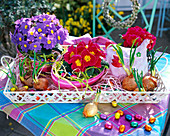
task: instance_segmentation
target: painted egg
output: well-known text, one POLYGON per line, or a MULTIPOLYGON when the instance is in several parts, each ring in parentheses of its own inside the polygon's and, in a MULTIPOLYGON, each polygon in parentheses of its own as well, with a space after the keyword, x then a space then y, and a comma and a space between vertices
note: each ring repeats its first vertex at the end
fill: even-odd
POLYGON ((135 128, 138 127, 138 123, 136 122, 131 122, 130 126, 131 124, 131 127, 135 128))
POLYGON ((119 119, 120 117, 120 113, 116 112, 115 115, 115 119, 119 119))
POLYGON ((132 120, 132 116, 128 114, 126 116, 125 114, 125 118, 127 121, 131 121, 132 120))
POLYGON ((113 107, 117 107, 117 102, 116 101, 112 101, 112 105, 113 107))
POLYGON ((120 133, 123 133, 125 130, 125 125, 120 125, 119 130, 120 133))
POLYGON ((105 124, 105 128, 108 129, 112 129, 113 127, 112 123, 107 121, 105 124))
POLYGON ((156 120, 156 118, 155 117, 150 117, 149 122, 149 123, 153 124, 156 120))
POLYGON ((152 129, 152 127, 151 126, 146 124, 145 126, 145 130, 150 132, 152 129))
POLYGON ((124 115, 124 112, 121 110, 116 111, 121 114, 119 115, 122 116, 124 115))
POLYGON ((135 120, 141 121, 142 120, 142 116, 138 114, 136 114, 134 118, 135 118, 135 120))
POLYGON ((104 120, 106 120, 107 119, 107 115, 105 114, 100 114, 100 118, 104 120))

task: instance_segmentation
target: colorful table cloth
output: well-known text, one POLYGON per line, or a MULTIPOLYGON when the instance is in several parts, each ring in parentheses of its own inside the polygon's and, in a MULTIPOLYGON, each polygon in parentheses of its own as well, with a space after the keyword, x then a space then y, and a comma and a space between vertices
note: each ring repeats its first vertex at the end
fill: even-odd
MULTIPOLYGON (((123 135, 132 136, 146 135, 153 136, 157 136, 161 135, 162 130, 163 130, 168 108, 168 104, 169 98, 168 96, 159 103, 157 104, 138 104, 136 103, 132 104, 124 103, 119 103, 116 108, 112 107, 111 104, 98 104, 99 112, 108 114, 108 118, 106 121, 99 118, 99 115, 89 118, 85 118, 82 113, 84 108, 85 104, 78 103, 72 104, 64 104, 59 103, 51 104, 17 104, 13 103, 7 98, 3 94, 3 90, 7 79, 1 72, 0 77, 0 85, 1 89, 0 94, 0 109, 29 130, 36 136, 73 136, 77 135, 90 136, 118 136, 116 135, 125 136, 123 135), (134 119, 134 115, 139 114, 143 116, 143 118, 141 121, 137 121, 139 127, 135 128, 130 127, 130 122, 126 121, 125 116, 121 116, 119 120, 115 120, 114 116, 117 110, 123 110, 124 115, 128 114, 132 115, 132 122, 134 119), (108 119, 113 125, 113 129, 111 130, 105 129, 104 125, 108 119), (119 133, 118 129, 121 124, 125 124, 126 128, 124 133, 119 133), (147 132, 144 128, 145 124, 148 124, 152 127, 152 132, 147 132), (150 125, 148 121, 151 116, 156 117, 156 122, 150 125)), ((170 89, 170 85, 168 85, 168 81, 170 78, 170 55, 164 55, 169 61, 168 65, 161 74, 166 85, 169 91, 170 89)), ((165 63, 165 59, 161 59, 157 65, 159 71, 164 67, 165 63)), ((98 41, 102 40, 99 36, 98 41)))

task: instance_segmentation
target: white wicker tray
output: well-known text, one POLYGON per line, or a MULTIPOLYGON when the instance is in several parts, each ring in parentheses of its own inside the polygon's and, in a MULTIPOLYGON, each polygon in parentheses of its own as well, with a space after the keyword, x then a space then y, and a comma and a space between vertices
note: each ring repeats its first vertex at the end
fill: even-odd
POLYGON ((84 103, 91 102, 95 97, 98 88, 102 86, 101 93, 99 100, 100 103, 109 103, 113 101, 114 100, 118 103, 157 103, 161 101, 164 97, 170 93, 166 88, 160 75, 157 69, 156 70, 156 75, 158 78, 158 86, 155 90, 154 92, 136 92, 123 90, 120 86, 120 81, 111 75, 111 72, 108 70, 105 74, 103 78, 94 85, 92 87, 93 91, 88 90, 86 91, 80 89, 79 93, 77 92, 73 89, 69 90, 70 89, 61 89, 60 91, 56 89, 51 91, 37 91, 31 92, 27 91, 23 92, 10 92, 10 88, 13 86, 8 78, 3 94, 8 98, 14 103, 84 103), (113 83, 112 85, 110 84, 113 83))

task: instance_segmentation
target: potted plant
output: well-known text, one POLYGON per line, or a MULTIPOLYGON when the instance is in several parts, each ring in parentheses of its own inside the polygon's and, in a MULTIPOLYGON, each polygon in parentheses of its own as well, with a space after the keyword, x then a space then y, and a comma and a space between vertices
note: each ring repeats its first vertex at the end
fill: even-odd
POLYGON ((36 61, 42 60, 43 62, 43 54, 45 54, 48 62, 49 62, 48 65, 51 65, 54 61, 59 55, 60 49, 59 50, 60 44, 63 44, 63 41, 67 39, 68 35, 68 31, 60 25, 59 21, 56 17, 55 15, 41 14, 42 15, 34 16, 31 18, 22 18, 16 21, 15 24, 15 29, 14 34, 10 33, 12 42, 16 45, 17 50, 24 56, 26 56, 33 60, 34 56, 34 51, 35 51, 37 55, 36 59, 38 60, 36 61))
POLYGON ((68 49, 61 60, 54 63, 52 67, 51 75, 54 83, 60 88, 78 88, 87 86, 91 89, 89 85, 91 85, 101 78, 101 77, 104 73, 104 69, 109 66, 108 65, 104 60, 105 56, 105 52, 101 49, 99 45, 90 41, 89 41, 88 45, 84 44, 86 43, 82 41, 80 43, 74 46, 72 45, 68 47, 68 49))

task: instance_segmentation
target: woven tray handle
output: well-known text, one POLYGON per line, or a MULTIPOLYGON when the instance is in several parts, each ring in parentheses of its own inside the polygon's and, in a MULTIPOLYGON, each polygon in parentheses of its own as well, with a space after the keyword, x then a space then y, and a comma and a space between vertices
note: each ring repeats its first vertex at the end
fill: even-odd
POLYGON ((13 66, 14 62, 14 58, 9 56, 2 56, 1 59, 1 63, 4 68, 8 71, 9 71, 9 69, 5 61, 6 60, 9 64, 10 67, 13 66))

